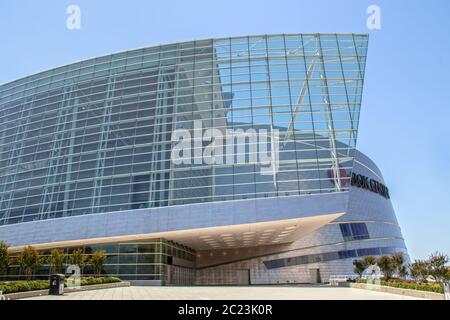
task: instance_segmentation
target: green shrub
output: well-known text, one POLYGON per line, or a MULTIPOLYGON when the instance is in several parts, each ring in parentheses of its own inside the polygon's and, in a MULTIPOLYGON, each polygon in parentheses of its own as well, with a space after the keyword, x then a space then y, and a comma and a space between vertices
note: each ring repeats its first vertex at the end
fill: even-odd
POLYGON ((381 281, 382 286, 383 285, 388 286, 405 289, 411 289, 415 290, 432 292, 439 293, 443 294, 444 292, 442 285, 434 283, 421 283, 423 284, 406 282, 392 281, 381 281))
POLYGON ((5 294, 20 292, 31 291, 40 290, 44 290, 49 288, 49 281, 45 280, 35 280, 33 281, 20 281, 6 282, 0 283, 0 291, 2 291, 4 295, 5 294))
MULTIPOLYGON (((49 289, 49 280, 35 280, 31 281, 22 281, 0 282, 0 290, 5 294, 15 293, 22 292, 40 290, 44 290, 49 289)), ((120 282, 121 280, 116 277, 89 277, 81 279, 81 286, 85 286, 89 285, 111 283, 120 282)))
POLYGON ((110 283, 118 282, 122 281, 118 278, 116 277, 89 277, 81 279, 81 285, 83 286, 88 285, 92 285, 110 283))
MULTIPOLYGON (((381 280, 381 285, 404 289, 410 289, 422 291, 433 292, 443 294, 444 292, 442 285, 434 283, 419 283, 411 281, 405 281, 391 280, 389 281, 381 280)), ((367 283, 367 279, 355 279, 354 282, 357 283, 367 283)))

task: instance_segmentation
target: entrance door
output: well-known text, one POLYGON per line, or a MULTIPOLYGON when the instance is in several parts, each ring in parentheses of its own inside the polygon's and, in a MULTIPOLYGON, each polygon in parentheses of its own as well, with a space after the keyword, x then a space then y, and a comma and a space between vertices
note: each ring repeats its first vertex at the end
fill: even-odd
POLYGON ((315 283, 321 283, 321 279, 320 270, 319 268, 314 268, 316 269, 309 269, 310 275, 310 279, 311 283, 317 284, 315 283))
POLYGON ((237 272, 237 285, 250 285, 250 270, 248 269, 238 269, 237 272))

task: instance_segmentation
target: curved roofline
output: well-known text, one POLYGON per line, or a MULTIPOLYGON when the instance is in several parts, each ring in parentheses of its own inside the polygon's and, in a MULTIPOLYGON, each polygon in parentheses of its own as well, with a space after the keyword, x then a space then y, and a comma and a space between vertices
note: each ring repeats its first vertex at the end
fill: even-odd
POLYGON ((373 159, 372 159, 367 155, 363 152, 356 148, 355 149, 355 154, 354 161, 356 161, 360 163, 360 164, 364 166, 371 171, 379 178, 384 182, 385 182, 383 173, 373 159))
POLYGON ((78 60, 68 63, 60 65, 39 71, 29 75, 20 77, 6 82, 0 83, 0 87, 16 82, 29 77, 50 71, 56 69, 87 61, 95 59, 122 53, 150 48, 159 47, 167 45, 210 40, 219 40, 240 38, 247 37, 255 37, 272 36, 281 35, 285 36, 302 35, 343 35, 362 36, 369 37, 369 34, 357 33, 276 33, 272 34, 262 34, 248 35, 236 36, 213 38, 194 39, 175 42, 157 44, 138 47, 126 50, 115 51, 111 53, 91 57, 78 60))

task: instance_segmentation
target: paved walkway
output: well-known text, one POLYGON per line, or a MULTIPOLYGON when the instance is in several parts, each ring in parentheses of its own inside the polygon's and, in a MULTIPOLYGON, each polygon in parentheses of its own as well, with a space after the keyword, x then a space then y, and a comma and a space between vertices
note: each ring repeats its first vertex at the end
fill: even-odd
POLYGON ((371 291, 362 289, 322 286, 254 286, 238 287, 234 286, 226 287, 126 287, 88 291, 71 293, 67 293, 62 296, 43 296, 29 299, 42 300, 153 300, 244 300, 248 299, 255 300, 275 300, 279 299, 294 300, 330 300, 334 299, 343 300, 411 300, 416 298, 393 294, 371 291))

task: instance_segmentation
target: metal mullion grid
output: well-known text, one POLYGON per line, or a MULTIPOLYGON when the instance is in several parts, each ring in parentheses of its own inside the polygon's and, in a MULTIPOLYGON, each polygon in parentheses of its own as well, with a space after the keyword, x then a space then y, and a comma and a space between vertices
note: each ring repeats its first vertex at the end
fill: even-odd
MULTIPOLYGON (((162 165, 161 161, 163 156, 159 152, 163 152, 160 147, 162 142, 160 139, 162 139, 161 135, 166 132, 162 128, 165 124, 163 120, 165 118, 157 116, 164 114, 165 109, 168 107, 164 105, 163 99, 167 99, 166 91, 169 86, 169 78, 165 76, 165 72, 170 66, 164 66, 160 64, 159 68, 158 79, 157 96, 154 123, 153 140, 151 145, 152 149, 152 155, 150 175, 149 196, 148 201, 151 202, 155 199, 157 193, 159 193, 158 208, 162 202, 169 200, 164 198, 164 191, 161 192, 161 189, 155 190, 156 185, 154 181, 160 181, 160 185, 162 180, 157 180, 156 176, 162 177, 160 176, 167 170, 154 170, 162 165), (155 143, 155 139, 158 139, 158 143, 155 143), (155 174, 156 171, 161 172, 155 174)), ((161 50, 160 52, 160 58, 161 56, 161 50)))
MULTIPOLYGON (((361 92, 356 94, 362 97, 363 90, 364 86, 364 79, 365 69, 366 63, 363 64, 364 66, 362 70, 361 69, 361 64, 362 64, 361 60, 360 55, 357 49, 355 39, 355 34, 352 34, 352 38, 355 50, 356 60, 357 58, 359 75, 360 80, 357 80, 357 88, 361 87, 360 88, 361 92), (361 83, 361 86, 359 86, 359 83, 361 83)), ((356 129, 355 138, 355 148, 356 146, 356 141, 358 132, 356 129)), ((359 91, 359 89, 357 89, 357 93, 359 91)), ((361 105, 361 103, 358 104, 361 105)))
MULTIPOLYGON (((103 76, 99 77, 93 77, 93 79, 81 81, 76 83, 79 84, 83 84, 89 82, 90 82, 93 80, 97 80, 105 78, 108 78, 108 76, 103 76)), ((63 84, 57 87, 51 89, 53 90, 57 90, 65 87, 68 85, 63 84)), ((28 96, 15 99, 16 100, 17 100, 29 97, 36 95, 36 93, 31 93, 33 94, 29 94, 28 96)), ((79 76, 74 76, 72 77, 63 79, 65 80, 70 79, 76 78, 79 76)), ((127 73, 137 73, 135 72, 137 71, 134 70, 126 72, 127 73)), ((30 82, 29 83, 37 82, 40 79, 38 79, 30 82)), ((117 68, 112 68, 114 69, 106 69, 102 71, 111 70, 111 71, 117 68)), ((26 90, 24 89, 20 91, 22 92, 26 90)), ((99 85, 95 86, 94 87, 100 86, 102 85, 99 85)), ((46 98, 49 98, 53 96, 50 96, 46 98)), ((38 87, 32 87, 35 88, 40 88, 38 87)), ((14 100, 9 101, 10 102, 14 100)))
MULTIPOLYGON (((233 53, 232 48, 232 38, 228 38, 229 48, 229 66, 230 76, 229 74, 230 79, 231 93, 233 93, 234 82, 233 79, 233 68, 232 63, 234 60, 232 54, 233 53)), ((232 144, 233 150, 233 164, 229 166, 232 170, 232 189, 233 191, 232 195, 231 195, 233 199, 236 199, 235 187, 236 185, 235 181, 236 171, 235 173, 236 164, 234 164, 234 155, 235 151, 234 140, 232 144)), ((232 119, 233 127, 234 129, 234 123, 235 115, 234 111, 233 102, 234 98, 233 97, 231 103, 232 109, 231 108, 232 115, 232 119)))
MULTIPOLYGON (((23 105, 21 118, 25 120, 25 124, 19 127, 17 131, 15 140, 21 142, 16 142, 13 146, 20 144, 20 149, 13 147, 10 153, 10 157, 8 160, 9 163, 7 167, 11 167, 11 162, 13 158, 17 157, 17 162, 19 162, 21 156, 23 152, 23 148, 22 147, 23 141, 22 139, 26 130, 30 121, 30 117, 29 113, 31 108, 30 107, 34 102, 34 95, 31 101, 27 102, 23 105), (26 113, 28 114, 24 119, 23 115, 26 113), (19 135, 21 135, 21 139, 17 139, 19 135)), ((13 196, 14 192, 13 185, 16 179, 19 163, 14 165, 16 169, 13 175, 8 175, 6 180, 3 185, 3 191, 7 184, 11 183, 11 189, 8 193, 9 197, 6 201, 6 206, 4 215, 2 220, 0 220, 0 225, 3 220, 4 225, 9 218, 11 211, 11 204, 13 200, 13 196)), ((0 204, 3 202, 4 197, 7 193, 3 192, 1 193, 0 204)), ((23 218, 23 211, 22 213, 22 220, 23 218)))
MULTIPOLYGON (((286 48, 286 37, 287 36, 283 35, 284 48, 285 52, 285 63, 287 76, 288 90, 289 94, 290 110, 291 119, 293 127, 293 133, 294 131, 293 140, 294 150, 290 150, 295 153, 295 159, 297 159, 297 145, 295 132, 294 113, 293 114, 292 99, 291 86, 288 63, 288 56, 286 48)), ((298 188, 297 192, 299 195, 300 191, 300 185, 299 181, 300 179, 298 172, 299 172, 298 163, 296 160, 295 163, 297 169, 295 175, 296 173, 297 179, 297 188, 298 188)), ((289 133, 287 131, 286 133, 286 139, 288 138, 287 134, 289 133)), ((287 139, 286 141, 286 145, 288 143, 287 139)))
MULTIPOLYGON (((93 153, 95 152, 90 152, 93 153)), ((123 148, 122 147, 122 149, 123 149, 123 148)), ((127 149, 128 149, 128 148, 127 147, 127 149)))
MULTIPOLYGON (((232 62, 233 60, 231 54, 231 38, 226 38, 228 45, 223 47, 228 47, 228 58, 220 61, 219 60, 218 64, 223 63, 225 60, 225 64, 229 64, 228 68, 221 68, 224 69, 229 69, 230 71, 230 76, 229 74, 230 81, 229 85, 231 88, 231 94, 233 93, 233 89, 232 66, 232 62)), ((233 193, 230 195, 234 200, 235 173, 234 170, 234 164, 230 164, 226 167, 224 163, 224 167, 231 168, 231 176, 233 193)), ((232 112, 232 118, 231 123, 234 124, 234 117, 233 98, 230 98, 231 102, 230 106, 231 106, 228 112, 232 112)), ((222 79, 220 72, 221 69, 218 65, 218 73, 219 77, 218 77, 221 82, 222 79)), ((226 153, 228 149, 227 144, 225 147, 225 153, 226 153)), ((223 94, 221 94, 222 99, 221 100, 223 104, 223 94)), ((228 124, 228 120, 227 116, 225 122, 226 120, 227 126, 228 124)), ((233 156, 234 154, 234 144, 233 146, 233 156)), ((220 83, 220 87, 222 88, 222 83, 220 83)), ((227 128, 224 130, 228 130, 228 126, 227 128)), ((234 155, 233 158, 234 160, 234 155)))
MULTIPOLYGON (((216 70, 218 71, 217 66, 215 69, 215 62, 216 60, 214 48, 214 41, 212 41, 212 54, 211 58, 209 62, 211 71, 210 79, 211 83, 210 86, 211 102, 211 113, 210 117, 211 123, 211 128, 216 130, 216 123, 217 119, 215 117, 215 111, 216 113, 215 105, 215 101, 214 90, 215 86, 214 79, 216 78, 214 72, 216 70)), ((216 195, 216 165, 214 162, 211 166, 211 196, 213 202, 216 195)))
MULTIPOLYGON (((27 142, 31 140, 35 140, 36 137, 30 137, 32 138, 22 139, 21 142, 27 142)), ((48 137, 53 136, 54 133, 49 133, 47 134, 38 136, 41 137, 48 137)), ((23 128, 23 125, 19 125, 18 127, 17 125, 18 131, 21 128, 23 128)), ((12 145, 16 144, 16 142, 13 142, 9 144, 13 144, 12 145)), ((27 125, 33 124, 29 122, 28 121, 27 125)), ((34 129, 37 130, 42 130, 42 128, 37 128, 39 129, 34 129)), ((31 131, 25 131, 28 133, 31 131)), ((57 119, 57 117, 54 118, 57 119)), ((42 122, 44 122, 43 120, 42 122)), ((54 127, 53 125, 52 127, 54 127)), ((50 128, 49 126, 48 128, 50 128)), ((15 134, 14 135, 15 137, 15 134)))
MULTIPOLYGON (((73 162, 72 159, 74 155, 73 151, 74 145, 74 141, 76 137, 75 134, 75 130, 71 130, 70 133, 68 144, 68 155, 67 168, 64 181, 66 181, 64 195, 63 216, 66 216, 67 208, 69 199, 68 198, 69 194, 71 190, 69 189, 71 180, 70 178, 72 173, 72 166, 73 162)), ((78 98, 74 97, 72 104, 73 105, 72 122, 72 128, 74 128, 76 124, 79 106, 78 102, 78 98)))
POLYGON ((104 165, 107 151, 107 146, 109 139, 111 120, 112 100, 113 102, 116 75, 110 73, 108 80, 107 89, 107 95, 104 103, 103 112, 103 122, 101 125, 102 129, 100 134, 100 138, 98 152, 96 170, 96 179, 94 179, 93 184, 92 211, 96 212, 99 205, 103 180, 104 165))
MULTIPOLYGON (((170 161, 170 153, 168 159, 164 156, 170 151, 162 147, 169 143, 170 143, 171 133, 173 130, 174 102, 174 98, 173 96, 174 92, 175 78, 176 76, 166 72, 163 76, 165 88, 161 91, 162 95, 161 101, 161 111, 164 112, 162 117, 160 118, 160 122, 159 126, 161 127, 159 136, 160 138, 158 146, 159 150, 155 155, 159 156, 158 164, 161 172, 159 175, 159 181, 164 183, 168 182, 170 188, 170 173, 169 176, 169 181, 167 181, 166 174, 170 169, 170 165, 167 169, 167 162, 165 161, 170 161), (172 98, 171 115, 167 111, 169 107, 167 103, 168 100, 170 100, 170 94, 172 94, 172 98), (170 123, 172 126, 172 130, 168 131, 167 127, 170 123), (172 89, 170 87, 172 83, 172 89)), ((165 191, 160 191, 159 201, 162 202, 162 206, 167 206, 169 197, 168 193, 170 191, 163 189, 165 191)), ((176 66, 170 66, 173 67, 176 71, 176 66)), ((164 69, 165 72, 169 69, 164 69)), ((161 188, 161 184, 160 182, 160 190, 161 188)))
MULTIPOLYGON (((267 182, 247 182, 243 183, 239 183, 238 185, 260 185, 267 184, 267 182)), ((298 180, 294 178, 290 180, 285 180, 285 182, 297 182, 298 180)), ((288 173, 292 173, 297 172, 294 170, 287 170, 282 172, 288 173)), ((217 185, 217 187, 222 187, 231 186, 228 184, 219 184, 221 185, 217 185)), ((206 187, 204 186, 199 186, 195 187, 192 187, 192 189, 200 189, 206 187)), ((185 189, 181 187, 173 190, 181 190, 185 189)), ((199 179, 203 178, 202 177, 201 175, 200 177, 196 177, 199 179)), ((248 173, 245 173, 246 176, 248 173)), ((240 174, 240 175, 244 175, 244 174, 240 174)), ((205 176, 208 177, 210 176, 205 176)), ((195 198, 197 197, 192 197, 195 198)))
MULTIPOLYGON (((83 69, 91 67, 95 67, 97 65, 101 65, 109 63, 107 62, 102 62, 85 67, 81 67, 81 62, 76 62, 74 63, 62 66, 41 72, 45 75, 41 78, 35 79, 31 81, 24 82, 14 86, 10 87, 5 90, 0 90, 0 93, 11 90, 13 90, 15 94, 17 92, 12 89, 19 87, 23 87, 28 84, 32 82, 36 82, 45 79, 64 74, 68 72, 74 72, 83 69), (64 71, 59 73, 53 74, 48 73, 59 69, 64 70, 64 71), (71 67, 75 67, 74 69, 70 69, 71 67), (64 69, 69 68, 68 71, 64 69)), ((109 56, 113 56, 117 54, 131 52, 135 50, 140 50, 144 49, 142 57, 151 56, 155 53, 145 53, 146 49, 153 49, 159 46, 152 46, 147 48, 141 48, 112 54, 109 56)), ((107 56, 92 58, 82 62, 84 62, 107 57, 107 56)), ((109 61, 111 62, 115 62, 127 59, 125 58, 109 61)), ((221 39, 214 39, 215 41, 219 41, 231 38, 223 38, 221 39)), ((254 37, 264 37, 264 35, 255 35, 254 37)), ((288 34, 293 36, 297 36, 300 34, 288 34)), ((26 77, 15 81, 19 81, 30 77, 26 77)), ((233 39, 237 39, 242 37, 233 37, 233 39)), ((164 52, 170 52, 175 50, 169 50, 164 52)), ((1 87, 9 84, 2 84, 1 87)), ((363 34, 358 34, 359 36, 363 36, 363 34)), ((152 60, 148 62, 156 61, 157 60, 152 60)), ((348 34, 353 36, 356 34, 348 34)), ((323 34, 326 35, 332 35, 330 34, 323 34)), ((185 43, 193 42, 189 41, 185 43)), ((158 47, 164 47, 164 45, 158 47)), ((206 48, 210 46, 205 46, 206 48)), ((101 71, 106 71, 102 69, 101 71)), ((66 79, 71 79, 70 77, 66 79)), ((50 84, 53 82, 49 82, 50 84)))
MULTIPOLYGON (((142 95, 142 93, 138 94, 136 94, 132 95, 137 97, 142 95)), ((117 114, 123 114, 128 112, 120 112, 118 113, 114 113, 117 114)), ((101 100, 95 100, 99 102, 104 101, 104 99, 103 99, 99 99, 101 100)), ((41 129, 47 128, 51 128, 48 126, 46 127, 42 127, 41 129)), ((118 104, 115 106, 120 106, 125 104, 118 104)), ((87 105, 87 103, 83 103, 84 104, 80 104, 80 106, 84 105, 85 104, 87 105)), ((92 125, 88 127, 94 126, 95 125, 92 125)), ((42 122, 44 121, 40 121, 38 122, 42 122)), ((15 128, 13 127, 9 129, 15 128)), ((75 129, 77 128, 73 129, 73 130, 77 130, 75 129)), ((52 135, 50 134, 52 133, 48 134, 48 135, 52 135)), ((190 95, 185 95, 188 96, 190 95)), ((84 97, 86 97, 85 95, 84 97)))
MULTIPOLYGON (((336 149, 336 140, 334 128, 333 118, 331 108, 330 96, 329 92, 324 60, 321 43, 321 38, 318 34, 317 41, 320 56, 319 60, 321 64, 322 70, 318 70, 321 74, 321 80, 324 84, 325 97, 326 101, 324 101, 327 106, 327 118, 329 134, 331 145, 331 151, 333 159, 333 173, 335 186, 338 192, 342 191, 341 190, 341 183, 340 174, 339 161, 336 149)), ((321 183, 321 190, 322 188, 322 181, 321 183)))
MULTIPOLYGON (((253 108, 251 109, 252 111, 253 114, 253 108)), ((289 89, 290 89, 290 88, 289 87, 289 89)), ((291 108, 291 110, 292 110, 292 109, 291 108)), ((273 117, 273 114, 272 115, 273 117)), ((253 116, 252 115, 252 117, 253 117, 253 116)), ((273 121, 272 120, 272 122, 273 122, 273 121)))
MULTIPOLYGON (((270 97, 269 95, 270 102, 269 109, 271 122, 270 126, 271 134, 271 145, 272 143, 271 149, 272 157, 273 155, 273 148, 274 150, 273 144, 274 142, 272 138, 273 138, 273 110, 272 103, 273 105, 272 96, 272 89, 270 72, 269 59, 270 59, 268 45, 268 37, 267 34, 264 38, 266 45, 265 44, 266 50, 266 55, 265 60, 269 87, 269 91, 270 97)), ((277 180, 276 172, 273 174, 274 192, 277 196, 279 196, 277 180)))
MULTIPOLYGON (((255 125, 254 120, 254 112, 253 99, 252 78, 251 76, 252 74, 250 62, 250 37, 248 36, 244 38, 246 38, 247 48, 247 58, 242 60, 244 60, 247 62, 248 66, 249 85, 250 99, 251 103, 250 110, 252 122, 251 126, 252 126, 253 130, 255 125)), ((253 182, 252 182, 254 189, 253 194, 253 198, 257 197, 256 196, 256 176, 255 178, 256 170, 256 165, 254 164, 253 163, 252 168, 253 169, 251 173, 253 182)), ((234 177, 235 175, 233 171, 233 187, 234 185, 235 187, 234 181, 234 177)), ((233 74, 233 69, 231 66, 231 74, 233 74)), ((258 157, 258 150, 257 150, 257 154, 254 156, 258 157)), ((230 52, 231 50, 231 40, 230 42, 230 52)), ((233 188, 233 196, 234 194, 234 187, 233 188)), ((233 117, 233 124, 234 122, 234 115, 233 117)), ((233 149, 234 147, 234 140, 233 142, 233 149)), ((249 147, 250 149, 250 144, 249 147)), ((257 145, 256 148, 257 149, 257 145)))
MULTIPOLYGON (((197 169, 195 165, 195 121, 194 102, 195 82, 195 76, 196 64, 195 53, 193 57, 192 68, 192 77, 191 81, 192 83, 191 90, 192 94, 191 113, 192 130, 191 131, 193 134, 194 139, 193 140, 193 145, 192 155, 193 165, 190 166, 189 169, 191 176, 194 171, 194 169, 197 169)), ((190 188, 192 188, 192 179, 191 181, 190 188)), ((194 54, 195 52, 195 42, 194 44, 194 54)), ((191 178, 193 178, 192 175, 191 178)))
MULTIPOLYGON (((18 98, 5 102, 5 104, 8 103, 15 101, 15 100, 26 99, 35 95, 38 94, 33 92, 28 95, 27 96, 18 98)), ((87 82, 89 82, 95 79, 96 80, 104 78, 108 78, 108 76, 100 76, 102 77, 93 78, 89 80, 85 80, 77 83, 78 84, 83 84, 87 82)), ((57 90, 65 87, 67 85, 63 84, 57 87, 51 89, 53 90, 57 90)), ((132 71, 127 71, 123 73, 125 74, 132 74, 136 73, 136 70, 130 70, 132 71)), ((137 80, 143 78, 147 78, 145 77, 138 77, 132 80, 137 80)), ((74 77, 66 78, 65 80, 79 77, 77 76, 72 76, 74 77)), ((27 90, 39 88, 40 87, 35 86, 35 87, 28 89, 27 90)), ((112 72, 117 68, 111 68, 113 69, 108 69, 112 72)), ((39 80, 33 80, 31 83, 38 81, 39 80)), ((26 90, 24 89, 18 92, 23 92, 26 90)), ((13 108, 15 107, 10 108, 4 110, 8 110, 13 108)), ((146 68, 149 69, 155 69, 153 68, 146 68)), ((127 80, 123 80, 124 83, 127 80)), ((53 96, 49 96, 48 98, 52 97, 53 96)), ((98 86, 94 86, 94 88, 96 87, 98 86)), ((97 85, 100 86, 102 85, 97 85)))
MULTIPOLYGON (((17 165, 15 165, 15 170, 10 170, 12 169, 7 170, 11 166, 11 162, 14 157, 13 155, 15 148, 16 144, 23 144, 21 142, 17 142, 17 136, 21 130, 21 128, 24 126, 20 125, 22 126, 18 126, 16 131, 13 136, 15 137, 14 141, 10 143, 11 145, 11 149, 7 151, 2 150, 1 154, 7 154, 6 161, 7 163, 6 166, 2 168, 10 172, 13 171, 15 172, 19 170, 17 170, 17 165)), ((10 176, 14 176, 16 174, 14 173, 12 174, 5 174, 3 177, 5 181, 0 185, 0 204, 3 199, 5 195, 5 191, 6 185, 11 178, 10 176)), ((21 107, 21 109, 20 113, 23 113, 26 104, 21 107)), ((1 146, 4 147, 4 145, 1 146)), ((22 119, 25 120, 27 119, 22 119)))
MULTIPOLYGON (((30 122, 30 124, 38 123, 43 122, 41 123, 45 123, 44 119, 36 122, 30 122)), ((63 99, 59 102, 66 103, 64 102, 70 102, 68 101, 73 99, 71 98, 70 97, 67 101, 63 99)), ((50 128, 53 126, 48 126, 46 127, 40 127, 39 130, 45 129, 46 128, 50 128)), ((53 112, 55 111, 49 111, 51 112, 46 112, 42 114, 45 115, 53 112)), ((53 133, 49 133, 45 135, 42 136, 44 136, 49 135, 47 136, 53 135, 53 133)), ((77 106, 81 106, 85 104, 87 105, 87 103, 82 103, 84 104, 80 104, 77 106)), ((66 108, 70 108, 70 103, 68 103, 69 107, 63 107, 66 108)), ((48 104, 44 105, 42 106, 47 106, 48 104)), ((77 129, 75 128, 76 129, 71 129, 73 130, 77 129)), ((102 100, 97 100, 100 101, 102 100)), ((23 140, 26 141, 28 140, 23 140)), ((33 110, 32 108, 31 110, 33 110)), ((46 120, 48 120, 47 118, 46 120)), ((19 127, 18 125, 17 127, 19 127)), ((14 128, 13 126, 12 128, 14 128)))
MULTIPOLYGON (((156 189, 156 184, 157 180, 161 186, 161 181, 156 179, 157 176, 161 177, 160 170, 157 169, 160 164, 160 157, 158 156, 160 152, 160 146, 159 141, 161 133, 160 131, 162 123, 160 118, 156 116, 158 116, 162 111, 163 106, 160 101, 162 100, 161 91, 165 89, 162 84, 160 84, 158 80, 157 98, 154 121, 154 125, 153 138, 151 146, 152 150, 151 155, 152 158, 150 163, 151 167, 149 181, 149 192, 148 203, 154 203, 156 198, 156 193, 160 193, 162 189, 156 189)), ((158 79, 164 78, 164 73, 163 69, 164 67, 160 65, 158 79)), ((158 201, 162 201, 161 196, 158 201)))
POLYGON ((65 128, 67 117, 69 113, 68 108, 64 108, 65 101, 71 101, 68 99, 64 99, 67 95, 69 99, 74 87, 67 87, 63 95, 61 107, 58 111, 58 119, 55 132, 53 134, 54 140, 52 146, 50 158, 48 160, 48 167, 45 185, 44 186, 44 191, 41 205, 39 209, 40 216, 40 220, 46 219, 49 217, 47 216, 51 211, 51 206, 54 202, 53 199, 54 193, 56 186, 56 178, 60 163, 62 159, 60 152, 62 139, 58 139, 58 135, 63 136, 65 132, 65 128))
MULTIPOLYGON (((344 74, 344 70, 340 48, 339 39, 337 35, 338 34, 335 35, 336 39, 337 47, 341 69, 342 78, 344 83, 344 87, 346 96, 347 106, 348 114, 349 112, 351 130, 350 132, 351 138, 353 138, 355 145, 356 143, 356 138, 354 130, 354 121, 353 116, 350 109, 350 104, 347 87, 347 84, 345 80, 344 74)), ((349 156, 350 149, 354 147, 349 146, 348 150, 346 155, 349 156)), ((355 51, 356 53, 356 49, 355 47, 355 51)))
MULTIPOLYGON (((94 179, 89 178, 88 179, 78 180, 78 182, 84 182, 91 181, 94 179)), ((88 188, 78 189, 76 190, 78 191, 91 189, 91 187, 88 188)), ((209 175, 208 175, 204 175, 206 176, 199 176, 196 178, 209 177, 209 175)), ((91 197, 87 197, 83 198, 77 198, 77 200, 84 199, 88 199, 91 197)), ((287 161, 286 163, 292 163, 296 160, 289 160, 291 161, 287 161)), ((287 170, 284 172, 294 172, 295 170, 295 169, 293 170, 287 170)), ((181 180, 188 179, 190 178, 180 178, 178 179, 175 180, 181 180)), ((127 185, 128 185, 128 183, 124 184, 119 184, 124 186, 127 185)), ((242 174, 237 174, 239 175, 243 175, 248 173, 240 173, 242 174)), ((22 190, 24 190, 31 189, 31 188, 26 188, 22 190)), ((228 175, 219 175, 222 176, 230 176, 228 175)), ((19 198, 22 199, 26 199, 26 197, 22 197, 24 198, 19 198)), ((123 175, 125 177, 129 175, 123 175)), ((36 189, 37 188, 33 188, 32 189, 36 189)), ((57 193, 61 193, 63 192, 59 192, 57 193)), ((294 181, 293 179, 292 181, 294 181)), ((248 184, 247 182, 246 184, 248 184)))
MULTIPOLYGON (((310 110, 310 117, 312 126, 313 136, 314 145, 314 149, 316 156, 315 162, 316 164, 316 170, 319 175, 320 175, 319 165, 318 146, 316 136, 315 122, 314 121, 312 108, 311 97, 309 79, 307 76, 305 79, 306 86, 308 93, 308 103, 310 110)), ((304 69, 306 76, 308 72, 307 69, 307 64, 304 43, 304 37, 301 33, 300 36, 302 45, 302 49, 304 64, 304 69)), ((319 189, 320 187, 320 176, 316 179, 314 179, 319 181, 319 189)), ((310 189, 305 189, 306 192, 309 192, 310 189)), ((317 37, 317 33, 316 35, 312 35, 312 37, 317 37)), ((312 62, 313 65, 316 62, 312 62)), ((306 179, 302 179, 303 182, 306 179)))
MULTIPOLYGON (((179 75, 181 72, 179 71, 180 67, 179 61, 181 60, 181 50, 177 50, 177 54, 175 68, 175 73, 173 93, 174 93, 173 102, 173 113, 174 115, 172 119, 172 128, 177 128, 178 120, 178 98, 179 82, 180 78, 179 75)), ((173 199, 173 192, 174 170, 173 163, 174 162, 170 161, 169 176, 169 183, 168 194, 167 201, 169 207, 173 199)), ((174 142, 170 141, 171 145, 171 150, 173 150, 173 143, 174 142)), ((150 203, 150 198, 149 199, 149 205, 150 203)), ((148 196, 150 197, 150 192, 148 196)))

